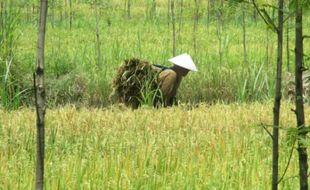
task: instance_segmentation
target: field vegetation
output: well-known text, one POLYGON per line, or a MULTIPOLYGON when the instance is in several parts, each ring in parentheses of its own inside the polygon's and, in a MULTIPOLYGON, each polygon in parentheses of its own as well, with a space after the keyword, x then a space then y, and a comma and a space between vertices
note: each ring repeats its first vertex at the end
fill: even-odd
MULTIPOLYGON (((210 106, 202 104, 195 108, 185 105, 168 109, 153 109, 144 107, 135 111, 122 107, 111 107, 103 109, 94 109, 78 108, 71 106, 49 110, 46 116, 45 188, 50 189, 228 189, 269 189, 271 182, 271 139, 261 126, 263 124, 269 129, 268 125, 272 123, 272 103, 253 103, 249 104, 234 104, 228 105, 218 104, 210 106)), ((1 123, 0 128, 0 179, 0 189, 34 189, 35 150, 35 110, 27 108, 11 112, 0 110, 1 123)), ((288 131, 295 126, 295 115, 291 112, 292 104, 284 103, 281 118, 280 176, 284 171, 288 161, 294 140, 288 131)), ((280 188, 289 190, 298 188, 298 155, 294 154, 280 188)), ((310 115, 310 110, 307 106, 305 114, 310 115)), ((308 117, 306 123, 310 122, 308 117)))
MULTIPOLYGON (((127 1, 112 0, 108 1, 72 1, 70 9, 68 1, 52 0, 49 5, 46 39, 46 70, 47 98, 49 106, 71 103, 78 105, 105 106, 110 104, 108 96, 111 92, 112 79, 116 74, 117 67, 125 60, 133 57, 159 64, 170 65, 167 60, 173 56, 173 38, 171 12, 169 19, 167 13, 167 1, 157 0, 155 5, 152 0, 132 0, 128 17, 127 1), (96 15, 98 19, 98 28, 96 28, 96 15), (100 55, 98 51, 98 41, 100 49, 100 55), (99 42, 96 38, 99 33, 99 42)), ((211 8, 207 1, 198 1, 197 5, 189 0, 175 1, 176 54, 188 52, 193 58, 199 69, 199 73, 191 74, 183 81, 179 94, 179 100, 185 102, 235 102, 264 100, 272 98, 274 93, 275 68, 276 62, 276 36, 255 13, 252 4, 243 4, 227 1, 222 5, 216 0, 211 8), (244 62, 243 41, 243 10, 245 15, 246 62, 244 62)), ((13 107, 32 104, 33 90, 32 74, 36 60, 36 52, 38 12, 38 3, 34 1, 4 1, 1 11, 3 28, 1 36, 0 69, 2 78, 1 99, 2 106, 13 107)), ((288 27, 285 35, 289 34, 289 60, 284 52, 285 71, 293 71, 294 54, 293 50, 294 34, 294 26, 292 18, 284 24, 288 27)), ((309 33, 309 20, 305 14, 304 33, 309 33)), ((275 11, 272 7, 264 7, 276 20, 275 11)), ((305 54, 308 54, 309 43, 305 43, 305 54)), ((273 2, 263 1, 258 1, 261 5, 273 2)))
MULTIPOLYGON (((165 0, 131 0, 130 7, 127 0, 96 0, 50 0, 47 22, 45 57, 45 78, 47 102, 45 148, 45 178, 44 184, 47 189, 269 189, 271 185, 271 149, 272 141, 266 130, 272 131, 272 100, 274 96, 276 57, 276 35, 259 17, 251 4, 241 4, 236 1, 175 0, 175 18, 172 18, 172 11, 165 0), (168 108, 154 108, 144 105, 139 109, 133 110, 122 105, 112 105, 108 97, 112 91, 111 85, 118 68, 126 59, 135 58, 158 64, 171 65, 166 61, 174 55, 173 28, 175 28, 176 54, 187 52, 192 56, 199 70, 197 73, 191 73, 184 79, 178 92, 179 106, 168 108), (246 57, 243 51, 246 43, 246 57)), ((33 0, 2 0, 0 4, 0 161, 0 189, 33 189, 35 185, 35 167, 36 141, 33 81, 33 73, 35 69, 38 27, 39 3, 33 0)), ((280 184, 280 188, 289 190, 298 188, 298 159, 295 153, 297 133, 293 102, 283 101, 280 118, 280 177, 286 170, 286 174, 280 184)), ((284 99, 287 94, 287 72, 294 73, 294 20, 288 18, 284 25, 286 40, 284 58, 284 99)), ((276 20, 275 2, 270 0, 257 0, 258 4, 262 7, 276 20)), ((304 18, 304 34, 309 35, 310 29, 309 12, 305 11, 304 18)), ((309 42, 304 39, 305 67, 309 66, 309 42)), ((310 114, 309 106, 305 103, 305 116, 310 114)), ((285 4, 285 15, 288 16, 289 7, 285 4)), ((307 116, 306 124, 310 122, 307 116)))

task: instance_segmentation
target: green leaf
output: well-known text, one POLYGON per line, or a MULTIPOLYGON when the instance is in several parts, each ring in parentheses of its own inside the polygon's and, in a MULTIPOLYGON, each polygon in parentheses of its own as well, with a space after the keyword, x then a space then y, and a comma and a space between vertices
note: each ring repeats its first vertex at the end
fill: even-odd
POLYGON ((289 3, 289 9, 291 10, 295 10, 296 8, 296 0, 291 0, 289 3))
POLYGON ((297 140, 298 133, 298 129, 295 127, 291 127, 287 129, 286 140, 287 144, 290 146, 294 145, 296 138, 297 140))

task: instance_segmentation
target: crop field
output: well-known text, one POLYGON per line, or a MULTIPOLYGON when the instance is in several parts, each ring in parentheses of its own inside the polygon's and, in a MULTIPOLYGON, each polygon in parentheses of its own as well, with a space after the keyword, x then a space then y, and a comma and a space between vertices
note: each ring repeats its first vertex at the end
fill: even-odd
MULTIPOLYGON (((68 1, 52 0, 49 5, 47 23, 45 57, 45 77, 48 106, 63 105, 67 103, 99 107, 110 105, 108 98, 111 91, 112 80, 116 73, 116 68, 126 59, 134 57, 154 63, 171 66, 167 60, 173 56, 173 33, 172 18, 167 15, 167 2, 162 0, 156 0, 155 10, 152 9, 152 1, 131 0, 130 17, 127 16, 126 1, 113 0, 107 1, 98 1, 97 5, 89 1, 73 1, 70 9, 68 1)), ((178 96, 180 101, 195 103, 206 102, 210 103, 221 101, 228 103, 232 102, 257 101, 270 100, 274 94, 275 69, 276 61, 276 34, 270 30, 258 15, 253 16, 253 5, 224 2, 222 9, 218 3, 208 8, 208 1, 198 1, 197 5, 189 0, 175 1, 175 26, 176 54, 187 52, 192 56, 200 72, 189 74, 182 83, 178 96), (245 34, 246 54, 246 63, 244 63, 243 34, 245 34), (243 25, 243 9, 246 17, 243 25), (219 20, 219 10, 222 16, 219 20)), ((1 10, 3 29, 0 53, 0 70, 2 78, 1 83, 1 105, 5 107, 15 107, 32 104, 33 90, 32 75, 36 61, 37 29, 39 6, 37 1, 5 1, 7 8, 1 10)), ((284 77, 287 71, 294 72, 294 20, 289 18, 285 24, 285 41, 283 71, 284 77), (287 46, 287 34, 289 37, 287 46)), ((304 32, 306 36, 309 32, 309 21, 307 12, 304 16, 304 32)), ((275 10, 269 7, 264 7, 276 22, 275 10)), ((309 44, 306 38, 304 45, 305 55, 309 54, 309 44)), ((275 2, 261 0, 259 5, 275 2)), ((307 60, 304 65, 309 65, 307 60)))
MULTIPOLYGON (((273 102, 275 91, 277 44, 276 34, 261 19, 250 3, 242 4, 237 1, 197 0, 175 0, 174 15, 166 0, 49 0, 45 48, 45 63, 44 68, 46 95, 45 142, 45 164, 44 183, 45 189, 153 189, 260 190, 271 189, 272 139, 266 130, 272 131, 273 117, 273 102), (111 85, 118 68, 126 59, 137 58, 148 62, 170 66, 168 59, 172 57, 174 44, 176 54, 190 53, 198 69, 197 73, 190 72, 183 80, 177 94, 178 106, 166 108, 154 108, 146 104, 135 110, 111 101, 109 97, 112 91, 111 85)), ((37 57, 39 0, 0 0, 0 190, 35 189, 36 149, 36 114, 34 106, 33 74, 37 57)), ((296 124, 295 105, 287 99, 289 75, 294 73, 294 54, 295 30, 294 19, 289 17, 289 6, 285 5, 283 68, 283 95, 280 119, 280 130, 279 189, 291 190, 299 188, 299 174, 296 139, 296 124)), ((273 21, 277 21, 276 1, 257 0, 259 6, 265 9, 273 21)), ((309 68, 310 39, 304 38, 304 67, 309 68)), ((310 124, 310 94, 305 94, 305 113, 306 125, 310 124)), ((310 33, 309 10, 304 12, 303 32, 307 37, 310 33)))
MULTIPOLYGON (((185 105, 167 109, 156 109, 145 107, 135 111, 120 106, 103 109, 94 109, 78 108, 71 106, 48 110, 46 118, 45 188, 50 189, 263 189, 269 189, 271 181, 271 139, 261 126, 272 124, 272 103, 263 103, 259 103, 226 105, 220 104, 209 106, 203 104, 195 108, 185 105)), ((0 189, 34 189, 35 147, 35 113, 33 109, 25 108, 14 112, 0 111, 1 124, 0 129, 0 189)), ((281 136, 282 142, 280 146, 280 176, 286 166, 292 146, 288 133, 288 129, 295 126, 295 116, 291 110, 292 104, 284 103, 281 118, 281 136)), ((281 189, 296 189, 298 185, 298 174, 297 155, 294 149, 292 160, 284 179, 280 185, 281 189)), ((306 114, 310 115, 310 108, 306 106, 306 114)))

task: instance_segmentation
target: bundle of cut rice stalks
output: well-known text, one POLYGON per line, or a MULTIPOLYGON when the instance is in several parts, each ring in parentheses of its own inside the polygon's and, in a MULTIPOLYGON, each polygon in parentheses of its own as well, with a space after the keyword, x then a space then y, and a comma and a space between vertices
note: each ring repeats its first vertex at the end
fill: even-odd
MULTIPOLYGON (((287 73, 285 77, 284 90, 284 95, 286 98, 287 96, 290 101, 295 101, 295 94, 296 96, 295 87, 295 75, 292 73, 287 73)), ((303 72, 302 80, 303 78, 303 94, 304 102, 310 103, 310 71, 308 70, 307 70, 303 72)))
POLYGON ((116 76, 113 81, 112 88, 113 86, 113 91, 110 96, 110 100, 114 102, 124 103, 124 104, 133 108, 138 108, 142 104, 155 105, 161 98, 161 93, 158 86, 157 81, 157 77, 160 70, 156 68, 146 61, 138 60, 140 59, 132 58, 134 59, 125 60, 123 64, 118 68, 116 76))

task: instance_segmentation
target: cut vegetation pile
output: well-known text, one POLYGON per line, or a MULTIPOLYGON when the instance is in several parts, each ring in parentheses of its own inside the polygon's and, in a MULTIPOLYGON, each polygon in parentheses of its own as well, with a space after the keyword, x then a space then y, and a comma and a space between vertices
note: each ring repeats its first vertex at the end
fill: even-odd
MULTIPOLYGON (((287 73, 287 75, 285 81, 286 82, 284 85, 285 92, 285 96, 287 96, 290 101, 295 101, 295 94, 296 96, 295 87, 295 75, 292 73, 287 73)), ((303 72, 303 77, 302 75, 303 83, 303 97, 305 102, 309 103, 310 101, 309 97, 310 93, 310 71, 308 70, 307 70, 303 72)))
POLYGON ((118 68, 116 77, 114 78, 112 86, 114 90, 110 96, 110 100, 122 103, 133 108, 138 108, 141 104, 145 104, 154 105, 160 98, 160 93, 158 89, 157 76, 160 70, 155 68, 149 62, 141 60, 136 58, 125 60, 123 64, 118 68))

